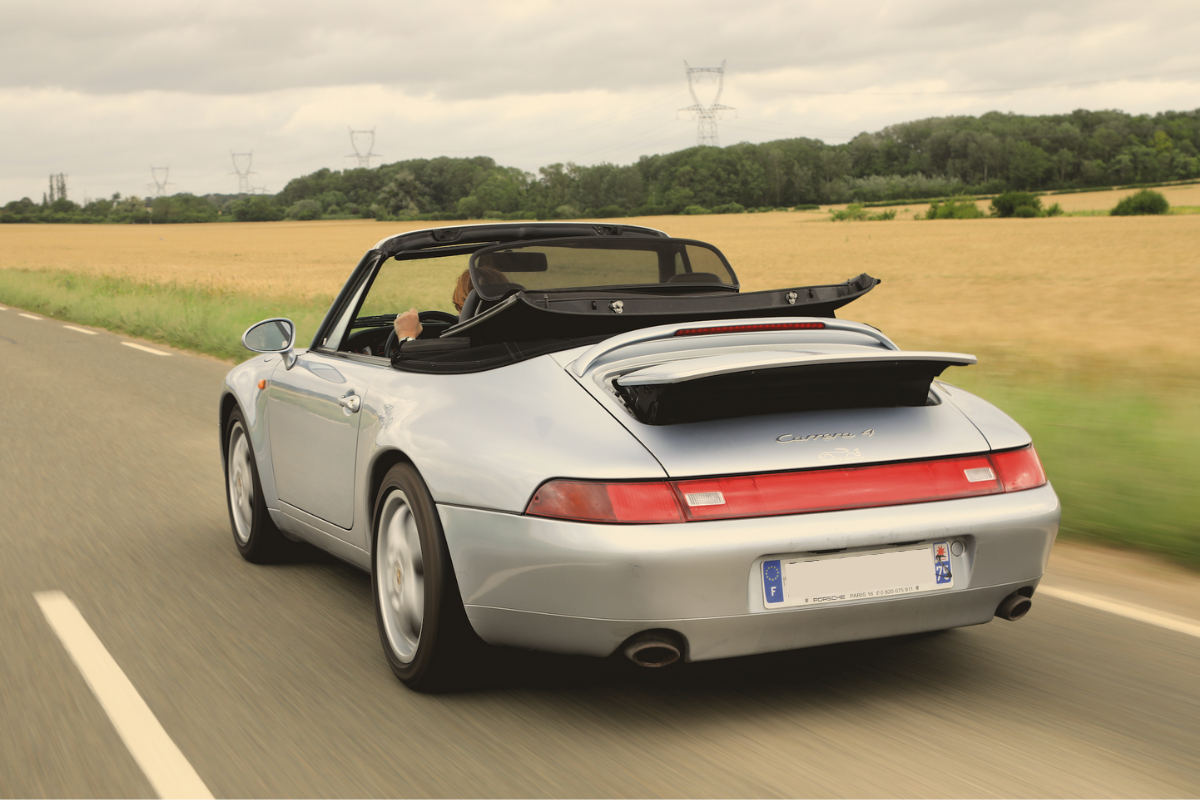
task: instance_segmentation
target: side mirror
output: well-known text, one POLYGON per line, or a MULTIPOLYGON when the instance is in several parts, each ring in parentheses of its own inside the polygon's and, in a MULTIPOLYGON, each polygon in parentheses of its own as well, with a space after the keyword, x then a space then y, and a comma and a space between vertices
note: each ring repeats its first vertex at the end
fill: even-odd
POLYGON ((295 324, 288 318, 273 318, 256 323, 245 331, 242 337, 242 345, 251 351, 265 353, 283 353, 285 366, 289 370, 297 358, 293 352, 296 333, 295 324))

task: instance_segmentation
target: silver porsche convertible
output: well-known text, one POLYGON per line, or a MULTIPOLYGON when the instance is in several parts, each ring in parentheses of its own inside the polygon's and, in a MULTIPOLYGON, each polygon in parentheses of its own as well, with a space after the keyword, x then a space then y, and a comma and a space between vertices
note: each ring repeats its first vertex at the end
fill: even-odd
POLYGON ((450 688, 460 676, 463 649, 492 646, 604 657, 620 652, 641 666, 721 658, 1017 619, 1029 609, 1058 528, 1061 509, 1025 430, 991 404, 938 379, 945 370, 976 363, 967 353, 903 351, 877 328, 835 317, 835 312, 880 283, 865 273, 840 284, 743 293, 728 259, 713 246, 636 226, 577 223, 510 223, 448 227, 407 233, 381 240, 356 265, 306 350, 296 347, 294 323, 272 318, 247 329, 242 342, 258 355, 227 374, 218 410, 234 544, 249 561, 270 562, 305 540, 371 573, 378 630, 388 664, 404 684, 423 690, 450 688), (421 336, 402 340, 392 323, 416 293, 461 280, 470 288, 460 314, 423 311, 421 336))

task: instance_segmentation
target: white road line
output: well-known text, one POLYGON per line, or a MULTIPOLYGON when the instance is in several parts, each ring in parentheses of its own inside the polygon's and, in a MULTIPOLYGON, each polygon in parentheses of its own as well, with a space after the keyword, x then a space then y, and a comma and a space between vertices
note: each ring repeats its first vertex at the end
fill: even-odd
POLYGON ((65 329, 89 335, 96 335, 100 332, 97 331, 89 330, 69 325, 62 325, 65 329))
POLYGON ((1186 618, 1160 612, 1141 606, 1114 601, 1096 596, 1050 586, 1040 585, 1036 594, 1042 594, 1164 628, 1200 638, 1200 625, 1186 618))
POLYGON ((34 320, 42 320, 42 317, 22 312, 23 313, 19 313, 19 316, 34 320))
POLYGON ((160 797, 165 798, 212 798, 212 794, 162 727, 140 695, 84 619, 73 602, 60 591, 33 593, 44 614, 104 709, 130 752, 160 797))
POLYGON ((169 356, 172 354, 131 342, 122 342, 123 345, 160 356, 169 356))

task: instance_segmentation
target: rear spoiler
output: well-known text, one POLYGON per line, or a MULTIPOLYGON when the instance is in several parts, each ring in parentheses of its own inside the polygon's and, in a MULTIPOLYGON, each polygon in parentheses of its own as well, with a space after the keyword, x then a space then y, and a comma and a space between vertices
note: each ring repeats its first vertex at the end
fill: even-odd
POLYGON ((596 344, 575 360, 571 367, 576 376, 582 377, 594 364, 608 355, 626 347, 653 341, 670 339, 681 336, 710 335, 723 336, 740 333, 759 333, 789 330, 793 328, 804 330, 824 330, 846 332, 864 335, 877 341, 890 351, 899 351, 898 347, 880 331, 868 325, 851 321, 826 318, 796 318, 784 320, 777 318, 742 318, 719 321, 719 325, 707 324, 703 322, 681 323, 644 328, 617 335, 596 344))
POLYGON ((670 385, 735 373, 796 367, 841 364, 864 365, 870 363, 917 366, 914 362, 939 366, 937 373, 952 365, 972 365, 977 363, 977 358, 969 354, 920 351, 852 353, 818 353, 787 351, 752 351, 667 362, 628 373, 616 380, 621 387, 670 385))
POLYGON ((611 381, 612 390, 636 419, 647 425, 669 425, 777 414, 872 408, 920 407, 939 403, 931 391, 931 383, 947 366, 976 364, 975 356, 955 353, 911 352, 868 352, 860 354, 820 354, 772 351, 742 353, 672 362, 634 371, 611 381))

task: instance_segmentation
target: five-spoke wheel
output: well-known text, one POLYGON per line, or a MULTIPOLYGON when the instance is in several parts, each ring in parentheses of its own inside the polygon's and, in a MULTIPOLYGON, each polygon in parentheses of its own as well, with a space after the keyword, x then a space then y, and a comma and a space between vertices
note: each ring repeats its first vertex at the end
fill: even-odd
POLYGON ((385 656, 393 672, 410 688, 426 691, 454 688, 464 671, 467 650, 479 642, 467 621, 437 512, 430 493, 414 467, 403 462, 392 467, 383 480, 376 496, 373 518, 372 582, 377 622, 385 656))
POLYGON ((420 536, 415 516, 405 493, 400 488, 393 488, 383 498, 379 518, 374 571, 377 591, 380 598, 383 632, 398 660, 406 664, 412 661, 420 642, 425 610, 425 569, 420 536))
POLYGON ((240 409, 234 409, 228 417, 225 456, 227 502, 235 544, 243 557, 252 562, 265 563, 280 559, 293 545, 275 526, 267 510, 245 420, 240 409))
POLYGON ((256 497, 252 459, 249 441, 242 423, 238 419, 231 428, 227 470, 228 494, 233 532, 238 542, 244 545, 250 539, 254 518, 254 504, 256 497))

